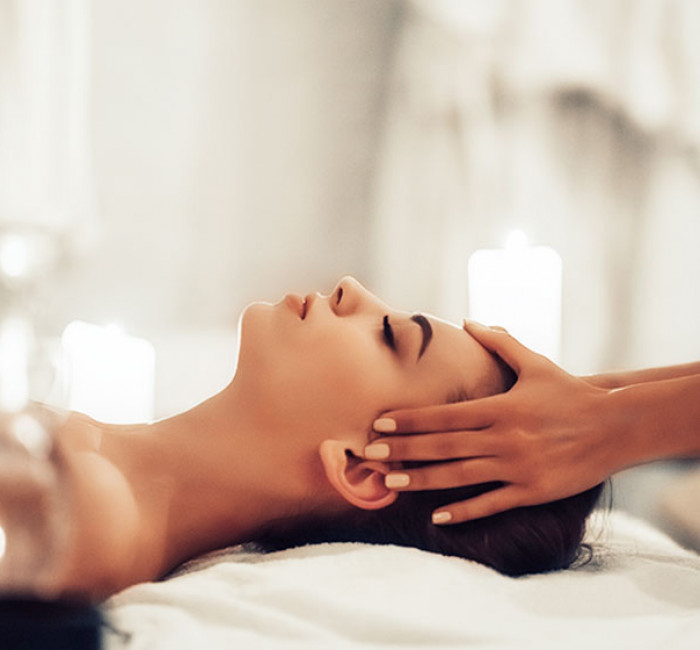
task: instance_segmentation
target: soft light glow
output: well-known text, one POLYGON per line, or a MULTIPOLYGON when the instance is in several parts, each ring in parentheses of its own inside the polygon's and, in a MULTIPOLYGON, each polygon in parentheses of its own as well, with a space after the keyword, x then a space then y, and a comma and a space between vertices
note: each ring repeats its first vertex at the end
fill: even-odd
POLYGON ((489 250, 478 250, 470 257, 468 270, 470 317, 487 325, 500 325, 529 347, 556 361, 559 357, 561 330, 561 302, 562 260, 556 251, 546 246, 528 247, 527 239, 522 231, 516 230, 509 233, 505 249, 489 250))
POLYGON ((505 249, 510 252, 523 251, 528 248, 528 241, 526 235, 522 230, 517 229, 509 232, 505 241, 505 249))
POLYGON ((31 339, 31 333, 29 325, 25 320, 17 317, 9 317, 0 322, 0 411, 13 412, 20 410, 26 403, 29 395, 28 364, 28 358, 31 339))
POLYGON ((125 329, 121 324, 114 322, 105 325, 105 331, 110 335, 117 337, 125 335, 125 329))
POLYGON ((12 432, 14 436, 25 448, 33 457, 44 459, 48 458, 51 452, 52 446, 52 441, 50 436, 41 423, 31 416, 25 413, 21 413, 16 417, 12 423, 12 432))
POLYGON ((153 416, 154 398, 155 352, 153 346, 146 340, 125 335, 116 326, 103 327, 75 320, 67 326, 62 336, 62 340, 69 386, 69 408, 86 413, 95 418, 110 423, 127 423, 152 420, 153 416))
POLYGON ((0 560, 1 562, 5 555, 6 554, 7 540, 6 534, 3 527, 0 524, 0 560))
POLYGON ((18 235, 10 234, 3 236, 0 240, 0 268, 5 275, 14 278, 20 277, 26 274, 29 268, 30 260, 30 254, 26 239, 18 235))

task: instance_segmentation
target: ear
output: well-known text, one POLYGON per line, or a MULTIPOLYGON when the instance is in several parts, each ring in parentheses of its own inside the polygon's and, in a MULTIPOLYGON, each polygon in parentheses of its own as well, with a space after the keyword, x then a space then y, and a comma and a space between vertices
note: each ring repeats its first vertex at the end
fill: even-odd
POLYGON ((393 503, 398 498, 398 493, 386 487, 384 481, 384 477, 390 470, 386 463, 365 460, 353 454, 347 444, 337 440, 327 440, 320 444, 319 452, 328 480, 333 486, 350 504, 363 509, 371 510, 383 508, 393 503))

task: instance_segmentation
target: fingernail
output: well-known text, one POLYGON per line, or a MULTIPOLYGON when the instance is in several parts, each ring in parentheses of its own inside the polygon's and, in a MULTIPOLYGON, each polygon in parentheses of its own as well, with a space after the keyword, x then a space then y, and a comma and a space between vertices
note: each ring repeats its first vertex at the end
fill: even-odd
POLYGON ((436 512, 438 513, 433 513, 432 518, 432 522, 435 524, 443 524, 448 522, 452 520, 452 514, 448 512, 436 512))
POLYGON ((396 423, 394 419, 388 418, 378 418, 373 423, 373 429, 377 432, 384 433, 388 433, 396 431, 396 423))
POLYGON ((390 453, 390 449, 388 445, 383 443, 377 443, 366 446, 364 450, 364 454, 365 458, 372 460, 380 460, 388 458, 390 453))
POLYGON ((410 479, 408 475, 404 474, 397 473, 395 474, 390 474, 386 475, 385 479, 385 483, 386 487, 392 489, 405 487, 409 485, 410 479))

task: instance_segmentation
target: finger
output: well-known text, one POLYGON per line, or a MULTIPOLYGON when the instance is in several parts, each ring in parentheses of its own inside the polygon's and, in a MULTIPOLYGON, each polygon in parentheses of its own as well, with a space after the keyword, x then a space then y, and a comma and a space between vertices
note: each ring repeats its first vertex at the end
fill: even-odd
POLYGON ((415 469, 405 469, 388 473, 385 478, 385 487, 402 491, 416 491, 438 489, 446 489, 503 480, 501 465, 496 459, 489 457, 441 463, 415 469))
POLYGON ((520 492, 516 486, 506 486, 485 493, 467 500, 450 504, 440 508, 433 512, 433 522, 437 524, 456 524, 487 517, 524 505, 522 502, 520 492))
POLYGON ((490 351, 495 353, 509 365, 518 375, 522 368, 528 361, 539 358, 539 355, 525 346, 503 329, 490 328, 473 321, 469 321, 465 319, 462 327, 481 344, 490 351))
POLYGON ((481 429, 492 425, 498 413, 501 396, 497 395, 464 402, 431 406, 414 409, 405 409, 386 412, 373 422, 373 429, 377 432, 387 434, 418 433, 427 433, 437 431, 453 431, 469 429, 481 429))
POLYGON ((364 448, 364 458, 372 460, 405 461, 434 461, 489 456, 496 456, 499 450, 498 439, 486 431, 460 431, 447 433, 435 433, 424 435, 413 435, 378 438, 364 448))

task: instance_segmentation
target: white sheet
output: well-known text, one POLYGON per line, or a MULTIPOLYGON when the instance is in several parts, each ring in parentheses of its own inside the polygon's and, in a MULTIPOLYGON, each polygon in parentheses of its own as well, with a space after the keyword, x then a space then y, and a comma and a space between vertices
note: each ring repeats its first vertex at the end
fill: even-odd
POLYGON ((262 556, 232 549, 195 561, 167 581, 133 586, 106 602, 105 614, 116 628, 132 636, 128 640, 110 632, 106 640, 107 650, 177 650, 181 648, 342 648, 360 644, 380 648, 549 648, 698 650, 700 646, 700 556, 676 546, 669 538, 640 521, 616 512, 606 517, 602 535, 598 519, 592 527, 598 561, 581 569, 516 579, 507 578, 476 563, 405 548, 350 544, 322 544, 262 556))

